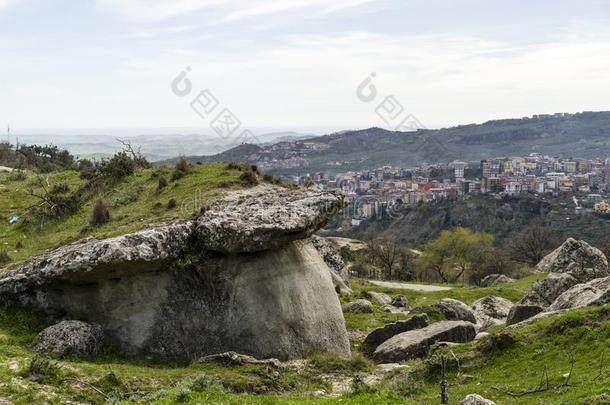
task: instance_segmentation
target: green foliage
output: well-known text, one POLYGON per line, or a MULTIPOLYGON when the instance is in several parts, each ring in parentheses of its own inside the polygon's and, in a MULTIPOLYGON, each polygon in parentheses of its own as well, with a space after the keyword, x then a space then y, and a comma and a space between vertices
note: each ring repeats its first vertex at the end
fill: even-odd
POLYGON ((60 366, 55 362, 39 356, 34 356, 30 361, 24 375, 26 376, 34 381, 46 384, 55 383, 59 382, 62 374, 60 366))
POLYGON ((254 186, 258 184, 258 178, 255 172, 250 170, 245 170, 247 171, 243 171, 239 178, 241 182, 245 185, 250 187, 254 186))
POLYGON ((11 259, 7 251, 5 250, 0 250, 0 264, 4 264, 10 262, 11 260, 11 259))
POLYGON ((480 273, 474 273, 477 267, 481 268, 489 258, 496 258, 493 246, 493 236, 485 233, 477 233, 461 227, 448 231, 442 231, 439 238, 426 244, 421 255, 417 259, 418 276, 420 280, 428 281, 457 282, 462 276, 469 277, 476 275, 480 277, 480 273))
POLYGON ((172 209, 173 209, 177 206, 177 202, 175 198, 170 198, 167 204, 167 208, 171 210, 172 209))

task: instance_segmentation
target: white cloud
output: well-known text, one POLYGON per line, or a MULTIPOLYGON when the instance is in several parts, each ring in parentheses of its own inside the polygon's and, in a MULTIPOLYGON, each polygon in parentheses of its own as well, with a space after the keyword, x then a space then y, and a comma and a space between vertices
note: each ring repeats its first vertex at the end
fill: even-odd
POLYGON ((23 0, 0 0, 0 9, 3 9, 8 7, 23 0))
POLYGON ((324 13, 328 13, 347 8, 359 6, 376 0, 337 0, 331 4, 328 0, 221 0, 175 0, 171 1, 161 0, 96 0, 99 5, 118 13, 128 18, 139 20, 161 20, 199 11, 206 12, 212 17, 222 22, 235 21, 251 17, 257 17, 272 14, 303 10, 312 10, 324 13))

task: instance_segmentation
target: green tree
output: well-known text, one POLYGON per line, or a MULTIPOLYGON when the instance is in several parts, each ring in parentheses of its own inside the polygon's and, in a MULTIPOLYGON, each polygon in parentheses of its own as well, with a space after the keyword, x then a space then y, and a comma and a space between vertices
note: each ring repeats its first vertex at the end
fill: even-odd
POLYGON ((493 236, 489 234, 473 232, 468 229, 459 227, 452 230, 442 231, 439 238, 426 244, 422 253, 417 260, 416 264, 420 278, 429 281, 456 282, 462 277, 470 279, 470 274, 494 255, 493 236))

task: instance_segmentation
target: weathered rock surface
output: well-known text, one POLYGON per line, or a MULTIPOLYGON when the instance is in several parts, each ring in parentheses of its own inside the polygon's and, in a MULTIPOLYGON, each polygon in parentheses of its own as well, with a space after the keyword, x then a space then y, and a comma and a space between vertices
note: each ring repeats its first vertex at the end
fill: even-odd
POLYGON ((386 312, 397 313, 408 313, 410 309, 406 300, 405 296, 398 296, 393 299, 387 294, 373 291, 369 291, 365 294, 370 298, 373 299, 379 303, 383 307, 386 312))
POLYGON ((208 363, 214 363, 233 366, 237 365, 258 364, 269 365, 276 368, 281 368, 282 366, 281 362, 277 359, 269 359, 259 360, 251 356, 237 353, 232 351, 228 352, 205 356, 199 359, 198 362, 203 364, 208 363))
POLYGON ((540 261, 536 267, 536 271, 550 273, 569 273, 581 282, 585 282, 597 278, 610 276, 610 271, 607 259, 603 253, 598 249, 589 245, 584 241, 579 241, 569 237, 563 244, 540 261))
POLYGON ((447 320, 460 320, 467 321, 472 323, 476 323, 476 318, 474 312, 465 304, 457 300, 448 298, 444 298, 439 301, 437 305, 440 311, 447 320))
POLYGON ((276 248, 295 240, 303 239, 310 236, 325 223, 331 215, 338 212, 342 207, 342 200, 339 195, 312 188, 291 189, 267 185, 263 185, 251 189, 235 192, 206 211, 197 221, 195 234, 201 244, 206 250, 227 254, 257 252, 276 248))
POLYGON ((481 287, 487 287, 499 284, 514 282, 516 280, 502 274, 492 274, 485 277, 481 280, 481 287))
POLYGON ((537 305, 515 304, 511 309, 508 315, 506 322, 507 325, 511 325, 515 324, 532 317, 544 311, 543 307, 537 305))
POLYGON ((558 273, 550 273, 546 279, 536 282, 532 287, 532 289, 517 303, 525 305, 535 305, 543 307, 548 307, 565 291, 578 284, 578 280, 570 274, 558 273))
POLYGON ((49 355, 55 357, 64 358, 68 357, 75 358, 95 358, 102 346, 104 336, 102 328, 98 325, 73 320, 61 322, 45 329, 37 336, 33 343, 33 350, 37 352, 49 355))
POLYGON ((333 244, 326 238, 316 236, 312 236, 311 240, 315 248, 316 248, 331 271, 331 277, 332 275, 334 285, 342 291, 347 292, 351 292, 349 285, 349 271, 343 259, 333 244))
POLYGON ((488 296, 475 301, 471 306, 475 315, 480 332, 486 330, 494 326, 506 323, 507 318, 513 303, 506 299, 500 297, 488 296))
POLYGON ((412 330, 421 329, 429 325, 428 315, 424 314, 417 315, 407 320, 403 320, 387 324, 382 327, 375 329, 367 335, 363 342, 362 347, 366 353, 371 353, 382 343, 398 334, 412 330))
POLYGON ((571 309, 595 305, 601 305, 610 302, 610 277, 595 279, 587 283, 578 284, 561 294, 549 308, 552 311, 571 309))
POLYGON ((477 394, 471 394, 467 396, 460 402, 460 405, 497 405, 493 401, 486 399, 477 394))
POLYGON ((377 362, 396 362, 425 357, 428 353, 432 345, 438 342, 442 342, 465 343, 473 340, 476 335, 475 325, 469 322, 461 321, 442 321, 430 325, 422 329, 413 330, 399 334, 387 340, 377 347, 372 356, 377 362))
POLYGON ((168 358, 193 358, 230 351, 251 355, 257 358, 293 358, 310 351, 328 351, 348 356, 350 350, 344 320, 328 267, 308 238, 342 204, 340 196, 311 189, 293 189, 264 185, 232 193, 222 202, 215 203, 200 217, 191 221, 180 221, 105 240, 87 239, 55 250, 16 266, 3 275, 0 281, 0 302, 32 308, 58 318, 67 317, 101 325, 107 342, 125 354, 146 354, 168 358), (190 254, 188 262, 176 260, 186 253, 190 254))
POLYGON ((353 302, 342 305, 342 311, 345 313, 373 313, 374 309, 370 301, 363 299, 359 299, 353 302))

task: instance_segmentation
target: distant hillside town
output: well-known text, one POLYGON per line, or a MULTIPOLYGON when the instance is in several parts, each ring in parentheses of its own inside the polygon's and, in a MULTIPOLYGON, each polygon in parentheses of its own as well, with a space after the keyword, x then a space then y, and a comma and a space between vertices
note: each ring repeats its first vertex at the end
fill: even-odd
POLYGON ((437 164, 423 164, 408 168, 385 166, 371 170, 353 171, 333 175, 325 172, 310 173, 295 180, 301 183, 313 182, 325 189, 340 190, 349 204, 348 214, 353 218, 352 225, 357 226, 361 220, 388 215, 396 215, 400 207, 429 203, 440 199, 457 198, 471 194, 514 195, 525 193, 571 198, 575 204, 577 212, 592 212, 600 214, 610 214, 610 204, 606 199, 610 197, 610 159, 563 159, 535 153, 526 156, 489 158, 476 162, 457 161, 437 164))

